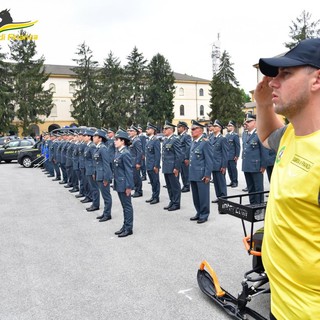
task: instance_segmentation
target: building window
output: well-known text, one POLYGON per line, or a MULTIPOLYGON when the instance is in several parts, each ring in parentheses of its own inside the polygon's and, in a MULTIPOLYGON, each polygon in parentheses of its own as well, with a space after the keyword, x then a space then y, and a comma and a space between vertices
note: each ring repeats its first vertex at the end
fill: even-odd
POLYGON ((202 104, 200 107, 200 116, 204 116, 204 107, 202 104))
POLYGON ((184 116, 185 114, 184 105, 180 105, 180 116, 184 116))
POLYGON ((69 85, 69 93, 74 93, 76 88, 75 82, 71 82, 70 80, 69 85))
POLYGON ((56 92, 56 87, 54 83, 50 83, 49 86, 49 88, 53 94, 54 93, 56 92))
POLYGON ((199 96, 204 96, 204 91, 201 87, 199 90, 199 96))
POLYGON ((184 96, 184 90, 185 89, 181 88, 179 90, 179 96, 184 96))
POLYGON ((50 117, 57 117, 57 106, 54 104, 51 110, 50 117))

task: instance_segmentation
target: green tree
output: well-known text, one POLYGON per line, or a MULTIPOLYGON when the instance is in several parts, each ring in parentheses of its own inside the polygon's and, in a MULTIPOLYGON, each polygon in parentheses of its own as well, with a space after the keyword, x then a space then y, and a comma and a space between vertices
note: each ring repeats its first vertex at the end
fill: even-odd
MULTIPOLYGON (((12 84, 9 77, 9 64, 5 61, 6 55, 0 52, 0 120, 1 118, 0 125, 0 134, 5 134, 10 131, 14 129, 12 123, 14 119, 14 108, 11 103, 12 99, 12 84)), ((1 51, 1 46, 0 49, 1 51)))
POLYGON ((16 111, 16 116, 20 121, 19 126, 21 126, 23 130, 23 135, 27 135, 32 132, 29 128, 31 124, 43 123, 43 117, 48 117, 53 106, 52 101, 52 97, 53 93, 49 90, 44 90, 44 85, 50 75, 45 73, 44 62, 46 61, 42 55, 39 59, 35 59, 35 55, 37 54, 35 41, 27 40, 28 37, 27 33, 22 29, 19 34, 20 38, 24 38, 25 40, 11 40, 9 44, 10 52, 10 59, 14 62, 11 66, 11 74, 13 81, 14 90, 12 103, 16 111))
POLYGON ((126 87, 125 91, 127 99, 127 109, 128 125, 134 123, 134 124, 141 123, 145 123, 147 120, 147 113, 145 101, 145 91, 148 85, 146 73, 146 65, 147 61, 144 57, 142 53, 139 53, 136 46, 127 58, 128 60, 127 64, 124 69, 125 71, 125 79, 126 87))
POLYGON ((211 111, 209 114, 211 120, 219 119, 222 123, 226 124, 231 118, 235 121, 240 125, 243 121, 244 115, 242 110, 245 100, 241 90, 238 88, 239 84, 234 74, 234 70, 230 61, 230 57, 228 53, 224 51, 221 58, 221 62, 219 67, 219 71, 214 75, 212 80, 210 84, 210 93, 211 97, 210 102, 211 111))
POLYGON ((151 60, 148 66, 148 71, 149 85, 146 91, 145 96, 145 100, 147 107, 147 117, 148 121, 155 123, 159 128, 163 125, 166 119, 170 121, 175 117, 173 111, 174 105, 173 101, 175 88, 174 83, 175 79, 169 63, 167 59, 162 55, 158 53, 151 60))
POLYGON ((312 15, 304 10, 303 10, 299 17, 296 18, 296 21, 292 21, 292 26, 289 27, 290 29, 289 35, 291 39, 291 41, 285 43, 285 47, 289 49, 291 49, 297 45, 297 44, 303 40, 311 38, 315 38, 320 37, 320 20, 315 21, 311 21, 311 19, 312 15))
POLYGON ((79 125, 84 126, 90 126, 101 127, 101 115, 99 95, 97 95, 98 89, 98 62, 93 60, 93 55, 91 49, 83 42, 78 48, 77 54, 78 58, 72 60, 77 63, 77 67, 71 69, 76 73, 76 80, 74 84, 75 91, 73 95, 72 103, 73 109, 71 116, 76 119, 79 125))
POLYGON ((99 91, 101 103, 100 110, 101 108, 101 117, 102 121, 101 125, 106 128, 111 127, 116 129, 120 126, 125 127, 128 121, 126 114, 126 98, 123 91, 124 86, 124 71, 118 59, 110 52, 108 56, 105 60, 102 68, 99 73, 99 85, 100 83, 99 91))

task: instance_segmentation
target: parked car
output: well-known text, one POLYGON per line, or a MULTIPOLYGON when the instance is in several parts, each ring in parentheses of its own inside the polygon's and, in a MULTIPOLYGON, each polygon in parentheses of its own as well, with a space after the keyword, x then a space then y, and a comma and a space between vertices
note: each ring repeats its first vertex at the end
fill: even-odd
POLYGON ((32 141, 24 139, 17 139, 10 141, 2 146, 0 149, 0 164, 2 160, 8 163, 12 161, 13 160, 17 160, 19 151, 25 149, 30 149, 32 148, 34 144, 32 141))
POLYGON ((19 139, 19 137, 17 136, 11 135, 13 136, 4 136, 0 137, 0 146, 1 146, 9 142, 10 141, 17 139, 19 139))
POLYGON ((42 156, 38 146, 40 142, 39 140, 31 149, 26 149, 19 151, 17 161, 18 159, 18 163, 26 168, 28 168, 32 167, 37 164, 43 160, 43 156, 42 156))

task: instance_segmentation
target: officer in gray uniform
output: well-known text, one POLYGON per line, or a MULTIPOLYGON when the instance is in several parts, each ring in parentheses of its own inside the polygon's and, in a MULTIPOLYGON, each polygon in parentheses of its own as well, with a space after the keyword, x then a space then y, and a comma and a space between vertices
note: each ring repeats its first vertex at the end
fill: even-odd
POLYGON ((212 146, 213 150, 213 165, 212 170, 214 186, 215 187, 216 199, 212 201, 212 203, 218 203, 218 198, 223 196, 227 196, 227 192, 226 181, 225 175, 228 162, 228 143, 226 139, 222 134, 223 126, 221 122, 217 119, 212 123, 211 121, 208 126, 211 133, 209 140, 212 146))
POLYGON ((67 132, 65 129, 62 133, 62 140, 58 148, 57 152, 60 152, 60 166, 62 174, 62 181, 59 182, 59 184, 66 184, 68 179, 67 177, 67 173, 65 165, 66 161, 66 157, 65 148, 67 144, 67 132))
MULTIPOLYGON (((242 170, 244 173, 249 193, 258 192, 264 192, 263 178, 263 174, 266 168, 267 164, 266 162, 268 155, 267 149, 263 147, 262 143, 260 141, 256 132, 256 116, 252 114, 248 113, 245 120, 247 131, 243 133, 242 139, 243 144, 242 153, 242 170)), ((250 204, 257 204, 262 203, 264 199, 263 194, 259 194, 255 195, 249 195, 250 204)))
POLYGON ((120 130, 115 134, 115 140, 116 152, 114 160, 114 190, 117 191, 123 210, 124 220, 122 227, 114 233, 120 237, 126 237, 133 234, 133 209, 131 199, 131 191, 134 186, 133 178, 132 157, 128 147, 130 144, 130 139, 127 132, 120 130))
POLYGON ((129 148, 131 153, 133 163, 132 164, 133 168, 134 188, 134 194, 131 196, 134 198, 143 196, 142 186, 142 182, 140 174, 140 170, 141 168, 143 155, 142 148, 142 144, 140 139, 138 136, 139 131, 138 128, 133 125, 132 124, 128 130, 129 135, 131 139, 131 144, 129 148))
POLYGON ((74 197, 79 198, 85 197, 85 196, 88 192, 88 182, 86 181, 85 170, 84 149, 85 151, 86 143, 84 142, 84 138, 83 133, 85 132, 85 128, 83 128, 78 131, 79 137, 78 153, 79 155, 79 194, 74 197))
POLYGON ((210 213, 210 179, 213 163, 212 164, 213 154, 212 155, 213 149, 211 146, 209 141, 203 137, 204 126, 193 119, 191 129, 193 141, 192 140, 190 151, 189 176, 192 192, 193 201, 196 212, 195 216, 190 218, 191 221, 197 221, 198 224, 206 222, 210 213))
POLYGON ((228 171, 229 177, 231 182, 227 186, 234 188, 238 186, 238 179, 237 162, 240 155, 240 142, 239 135, 234 131, 236 127, 236 123, 234 121, 230 120, 227 126, 227 130, 228 132, 225 137, 226 138, 229 145, 228 158, 228 171))
POLYGON ((114 141, 115 143, 115 133, 116 133, 115 129, 111 128, 108 128, 107 133, 107 140, 106 144, 108 151, 110 159, 110 166, 113 173, 113 162, 115 154, 115 150, 116 152, 114 141))
POLYGON ((53 159, 52 157, 53 166, 56 176, 52 181, 60 181, 61 179, 60 165, 61 153, 57 151, 60 144, 61 137, 60 133, 56 133, 54 134, 56 138, 55 139, 53 142, 52 146, 53 150, 53 159))
POLYGON ((95 169, 94 178, 100 190, 102 197, 104 201, 104 207, 103 214, 96 218, 99 219, 99 222, 103 222, 107 221, 111 219, 112 199, 110 191, 110 183, 112 180, 112 172, 110 166, 110 158, 105 144, 106 140, 106 132, 102 130, 98 130, 94 133, 93 140, 96 146, 95 152, 93 156, 95 163, 95 169))
POLYGON ((160 187, 159 174, 161 154, 161 150, 160 141, 156 136, 157 131, 157 127, 149 122, 148 121, 146 132, 148 137, 145 154, 146 156, 146 168, 149 178, 152 189, 152 195, 150 199, 146 200, 146 202, 151 204, 155 204, 159 202, 160 187))
POLYGON ((142 147, 142 156, 141 173, 141 179, 142 181, 146 181, 146 167, 145 154, 145 150, 147 141, 147 137, 143 134, 143 129, 141 125, 138 125, 137 127, 139 131, 139 133, 138 135, 140 139, 142 147))
POLYGON ((179 180, 179 173, 181 168, 181 164, 184 156, 181 149, 180 140, 174 133, 175 128, 176 126, 166 120, 164 127, 164 134, 166 138, 163 143, 162 150, 162 171, 164 175, 170 201, 168 205, 164 209, 169 211, 180 210, 181 192, 181 188, 179 180))
POLYGON ((181 190, 181 192, 189 192, 190 190, 189 173, 189 160, 190 152, 191 140, 191 136, 186 132, 189 128, 186 122, 180 121, 177 123, 178 136, 180 139, 181 149, 184 156, 182 161, 181 168, 181 176, 183 184, 183 186, 181 190))

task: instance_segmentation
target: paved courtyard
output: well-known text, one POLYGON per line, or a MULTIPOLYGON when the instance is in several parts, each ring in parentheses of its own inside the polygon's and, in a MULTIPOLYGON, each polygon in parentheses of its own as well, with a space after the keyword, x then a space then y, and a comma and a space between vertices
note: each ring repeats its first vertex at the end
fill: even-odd
MULTIPOLYGON (((244 249, 242 242, 243 232, 240 220, 228 215, 218 215, 217 204, 211 204, 211 212, 208 222, 200 225, 188 219, 195 214, 190 193, 183 193, 181 210, 169 212, 162 209, 168 202, 167 189, 161 188, 160 203, 153 206, 144 202, 151 197, 150 186, 147 181, 143 182, 144 197, 133 199, 134 211, 134 234, 126 238, 119 238, 113 233, 121 227, 123 219, 121 206, 116 193, 112 192, 113 199, 112 220, 100 224, 95 218, 102 210, 88 213, 85 206, 62 186, 48 178, 40 169, 26 169, 15 163, 8 164, 2 163, 0 167, 0 179, 2 188, 0 196, 1 209, 0 214, 0 320, 65 319, 69 320, 132 319, 189 319, 218 320, 231 318, 202 293, 198 286, 196 276, 201 260, 207 260, 215 270, 223 288, 235 295, 240 291, 243 274, 251 268, 251 259, 244 249)), ((248 305, 267 317, 269 310, 269 294, 255 299, 248 305)), ((238 188, 228 190, 232 194, 239 194, 245 186, 243 174, 239 172, 240 182, 238 188)), ((211 185, 211 198, 215 198, 213 185, 211 185)), ((265 187, 268 191, 268 184, 265 176, 265 187)))

